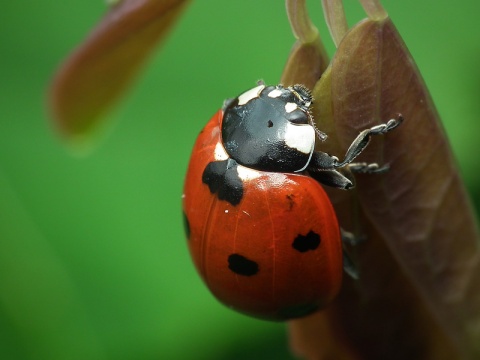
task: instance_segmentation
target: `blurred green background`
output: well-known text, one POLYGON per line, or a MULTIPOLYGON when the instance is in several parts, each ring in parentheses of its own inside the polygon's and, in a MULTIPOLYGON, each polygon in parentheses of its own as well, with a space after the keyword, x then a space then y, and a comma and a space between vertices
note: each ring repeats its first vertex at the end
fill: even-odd
MULTIPOLYGON (((195 137, 201 128, 227 97, 233 97, 262 78, 268 83, 277 83, 293 40, 281 0, 197 1, 192 3, 160 50, 155 53, 144 73, 114 114, 114 125, 95 152, 86 158, 72 156, 53 130, 48 118, 45 103, 45 89, 55 68, 73 47, 80 42, 105 11, 105 5, 102 1, 44 0, 29 3, 3 2, 0 17, 0 359, 115 359, 290 359, 285 325, 259 321, 237 314, 220 305, 208 292, 193 269, 185 244, 180 214, 180 199, 184 174, 195 137)), ((478 153, 480 73, 480 34, 477 23, 480 6, 479 0, 463 1, 454 6, 450 0, 383 0, 385 6, 414 56, 437 105, 476 208, 480 205, 480 177, 478 153)), ((332 55, 333 46, 323 20, 319 1, 309 1, 310 11, 332 55)), ((350 25, 365 17, 357 2, 346 0, 350 25)))

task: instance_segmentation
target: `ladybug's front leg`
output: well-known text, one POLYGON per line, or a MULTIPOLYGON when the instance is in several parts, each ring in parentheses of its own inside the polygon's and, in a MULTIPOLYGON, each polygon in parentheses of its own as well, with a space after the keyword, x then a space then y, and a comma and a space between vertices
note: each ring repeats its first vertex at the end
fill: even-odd
MULTIPOLYGON (((362 162, 358 163, 352 163, 342 169, 342 173, 336 170, 323 170, 312 167, 308 167, 309 175, 322 184, 332 187, 347 190, 355 187, 354 177, 352 173, 359 174, 382 174, 388 171, 390 167, 387 165, 380 166, 376 163, 371 163, 362 162)), ((329 157, 330 159, 334 159, 333 157, 329 157)))
POLYGON ((390 119, 387 123, 375 126, 371 128, 362 131, 351 144, 346 153, 344 160, 340 162, 336 156, 332 156, 326 153, 319 151, 315 151, 312 155, 308 170, 313 169, 313 171, 332 170, 344 167, 350 164, 350 168, 353 172, 368 173, 382 172, 388 170, 388 167, 384 169, 375 164, 360 163, 356 164, 351 164, 352 162, 366 147, 369 143, 372 135, 382 135, 394 129, 400 125, 403 120, 402 116, 398 115, 397 119, 390 119))
POLYGON ((355 173, 366 174, 380 174, 384 173, 388 171, 390 167, 388 164, 381 166, 380 166, 376 163, 372 163, 361 162, 357 163, 349 163, 348 168, 351 172, 355 173))
POLYGON ((354 187, 353 176, 350 177, 343 174, 336 170, 321 170, 309 169, 309 175, 320 183, 328 186, 344 190, 348 190, 354 187))
POLYGON ((382 135, 396 128, 403 122, 403 118, 400 113, 396 119, 390 119, 387 123, 378 125, 373 127, 369 129, 363 130, 352 143, 348 149, 345 156, 344 160, 341 162, 336 162, 334 165, 335 168, 343 167, 351 163, 366 147, 369 143, 372 135, 382 135))

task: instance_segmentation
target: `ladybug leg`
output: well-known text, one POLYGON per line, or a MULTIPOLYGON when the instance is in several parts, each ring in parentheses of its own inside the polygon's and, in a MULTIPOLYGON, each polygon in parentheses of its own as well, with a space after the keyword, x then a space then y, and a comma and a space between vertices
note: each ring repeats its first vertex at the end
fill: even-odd
POLYGON ((396 128, 402 123, 403 119, 402 115, 399 114, 397 119, 390 119, 387 123, 378 125, 373 127, 369 129, 363 130, 352 143, 346 153, 344 160, 341 162, 336 162, 334 165, 335 168, 343 167, 349 164, 364 150, 371 140, 371 136, 376 135, 382 135, 396 128))
POLYGON ((358 163, 352 163, 348 164, 348 168, 351 172, 355 173, 370 174, 379 174, 383 173, 388 172, 388 171, 390 167, 388 164, 381 166, 380 166, 376 163, 372 163, 360 162, 358 163))
POLYGON ((342 243, 343 253, 343 264, 344 270, 348 275, 354 279, 359 279, 359 273, 358 269, 356 265, 347 252, 346 248, 350 246, 355 246, 363 242, 366 238, 362 236, 359 237, 350 232, 347 231, 341 228, 340 230, 341 232, 342 243))
POLYGON ((332 187, 346 190, 350 189, 354 187, 353 176, 351 179, 343 174, 336 170, 319 170, 309 169, 309 175, 322 184, 332 187))
MULTIPOLYGON (((346 153, 344 160, 340 162, 336 156, 332 156, 326 153, 319 151, 314 151, 308 168, 311 171, 334 170, 338 168, 345 167, 353 162, 354 159, 364 150, 371 140, 371 136, 384 134, 396 128, 402 123, 403 119, 402 115, 398 115, 397 119, 390 119, 387 123, 378 125, 366 130, 362 131, 352 143, 346 153)), ((355 172, 362 172, 371 173, 382 172, 388 170, 388 167, 384 168, 374 164, 359 163, 357 164, 352 164, 351 170, 355 172)))
POLYGON ((345 230, 341 228, 340 230, 341 232, 342 243, 345 245, 352 246, 356 246, 366 240, 366 236, 360 236, 356 235, 353 233, 345 230))
POLYGON ((358 163, 351 163, 342 169, 342 173, 336 170, 324 170, 314 167, 308 167, 309 175, 322 184, 339 189, 348 190, 355 187, 355 183, 353 173, 368 174, 379 174, 386 173, 390 168, 388 164, 386 165, 380 166, 376 163, 371 163, 362 162, 358 163))
POLYGON ((333 170, 339 166, 335 165, 338 164, 338 160, 339 160, 336 156, 332 156, 326 153, 319 151, 314 151, 311 158, 308 168, 309 170, 318 172, 326 170, 333 170))
POLYGON ((344 250, 343 253, 343 267, 345 272, 352 278, 356 280, 360 279, 359 278, 359 273, 358 269, 355 265, 351 258, 349 256, 344 250))

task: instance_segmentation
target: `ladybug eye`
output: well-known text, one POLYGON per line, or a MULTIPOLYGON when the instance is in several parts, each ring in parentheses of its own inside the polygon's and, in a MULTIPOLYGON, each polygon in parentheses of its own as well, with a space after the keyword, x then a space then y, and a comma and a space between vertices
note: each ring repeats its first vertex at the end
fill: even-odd
POLYGON ((294 124, 308 124, 308 115, 304 112, 298 109, 296 110, 286 114, 286 117, 288 121, 294 124))

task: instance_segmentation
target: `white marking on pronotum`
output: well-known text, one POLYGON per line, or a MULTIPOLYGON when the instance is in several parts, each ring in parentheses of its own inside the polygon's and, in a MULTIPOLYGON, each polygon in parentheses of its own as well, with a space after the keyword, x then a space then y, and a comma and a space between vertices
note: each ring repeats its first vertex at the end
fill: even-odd
POLYGON ((271 98, 276 98, 282 95, 282 91, 279 89, 275 89, 273 90, 267 95, 271 98))
POLYGON ((238 97, 238 105, 243 105, 255 98, 259 97, 260 92, 265 88, 265 85, 260 85, 258 86, 253 88, 245 92, 239 96, 238 97))
POLYGON ((229 156, 228 155, 223 146, 221 142, 218 142, 216 145, 214 152, 214 157, 216 161, 218 161, 227 160, 229 156))
POLYGON ((257 171, 258 170, 251 169, 241 165, 237 165, 237 172, 240 179, 244 181, 247 181, 255 179, 261 176, 261 172, 257 171))
POLYGON ((285 104, 285 111, 288 113, 290 113, 297 109, 298 107, 296 103, 289 102, 285 104))
POLYGON ((285 142, 288 147, 293 148, 305 154, 311 154, 313 151, 315 143, 315 131, 313 127, 309 125, 295 125, 288 123, 286 128, 285 135, 285 142))

